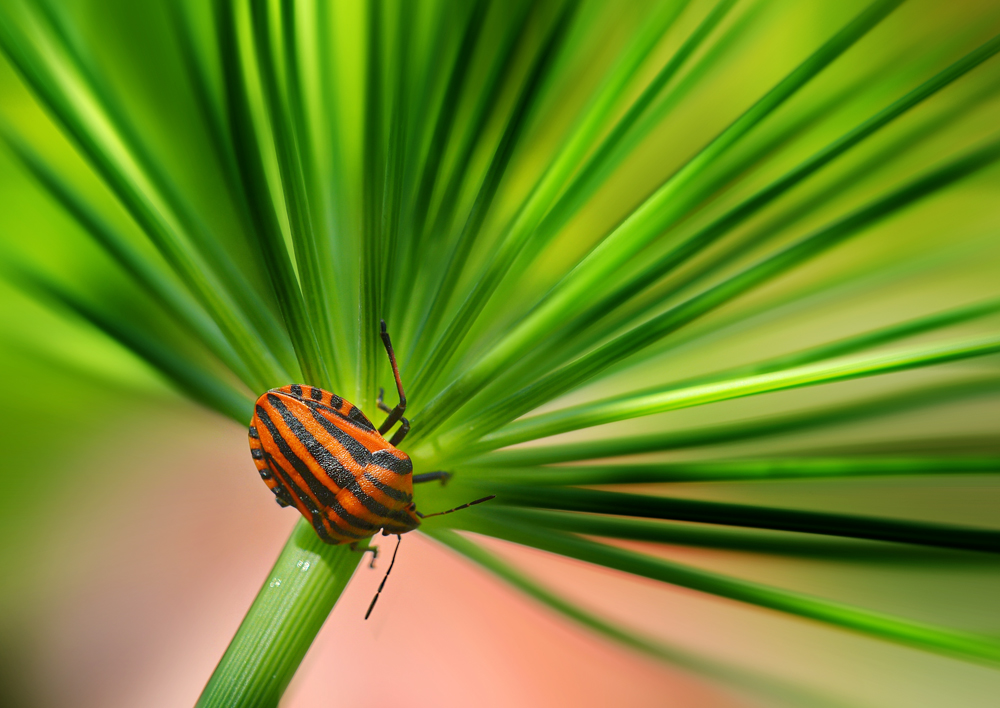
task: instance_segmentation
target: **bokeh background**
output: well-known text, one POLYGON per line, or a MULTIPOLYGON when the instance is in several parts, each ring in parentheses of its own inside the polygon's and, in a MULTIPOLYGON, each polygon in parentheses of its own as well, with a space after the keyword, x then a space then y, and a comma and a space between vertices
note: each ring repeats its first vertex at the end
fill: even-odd
MULTIPOLYGON (((205 684, 296 520, 295 512, 278 508, 255 475, 242 428, 184 398, 147 365, 74 315, 1 278, 0 292, 0 706, 191 706, 205 684)), ((335 705, 661 705, 703 707, 768 705, 760 696, 665 664, 601 639, 538 605, 423 535, 405 537, 396 568, 371 621, 361 619, 384 569, 361 565, 281 703, 290 708, 335 705)), ((876 237, 857 239, 713 314, 686 340, 558 401, 554 407, 767 357, 1000 294, 1000 171, 994 166, 877 227, 876 237)), ((623 625, 783 685, 798 705, 993 707, 1000 695, 1000 672, 492 540, 487 546, 565 596, 623 625)), ((861 8, 862 4, 746 0, 723 29, 728 39, 713 70, 682 84, 670 110, 519 282, 507 284, 487 315, 501 329, 511 301, 530 301, 672 171, 861 8)), ((673 453, 670 460, 825 451, 829 454, 999 455, 1000 451, 1000 360, 992 358, 677 411, 565 435, 563 441, 647 431, 687 429, 760 415, 829 407, 897 392, 954 385, 958 392, 943 400, 758 441, 673 453)), ((758 140, 726 162, 727 169, 763 153, 716 195, 716 205, 734 204, 909 88, 1000 31, 1000 10, 994 2, 910 0, 765 125, 758 140)), ((709 569, 1000 639, 1000 568, 992 555, 899 547, 869 553, 876 544, 836 540, 820 558, 794 549, 772 554, 685 547, 626 545, 709 569)), ((134 117, 156 158, 178 179, 231 254, 259 282, 264 278, 253 258, 242 253, 225 195, 204 163, 207 135, 186 125, 195 110, 162 3, 86 0, 68 4, 77 31, 134 117)), ((995 58, 818 176, 777 213, 764 212, 741 235, 774 231, 774 244, 790 240, 994 134, 1000 122, 1000 68, 995 58)), ((0 258, 32 262, 70 289, 181 342, 172 325, 6 150, 0 150, 0 258)), ((677 496, 928 520, 1000 528, 1000 476, 953 475, 671 485, 677 496)), ((601 18, 586 39, 599 49, 550 95, 516 155, 486 232, 495 234, 607 67, 655 5, 591 3, 584 7, 601 18)), ((0 112, 124 229, 136 229, 6 61, 0 64, 0 112)), ((695 25, 710 4, 693 2, 636 81, 636 91, 695 25)), ((345 59, 346 95, 363 90, 363 77, 345 59)), ((971 334, 997 330, 995 315, 957 328, 971 334)), ((350 28, 340 29, 338 51, 350 57, 350 28)), ((744 263, 760 254, 748 246, 744 263)))

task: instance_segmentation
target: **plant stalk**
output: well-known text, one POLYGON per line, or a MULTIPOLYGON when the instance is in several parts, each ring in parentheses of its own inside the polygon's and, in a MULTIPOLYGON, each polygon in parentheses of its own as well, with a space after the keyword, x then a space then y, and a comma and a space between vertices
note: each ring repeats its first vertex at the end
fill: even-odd
POLYGON ((320 540, 310 525, 300 518, 292 533, 234 637, 197 702, 196 708, 265 708, 276 706, 312 642, 346 586, 363 555, 343 546, 329 545, 320 540))

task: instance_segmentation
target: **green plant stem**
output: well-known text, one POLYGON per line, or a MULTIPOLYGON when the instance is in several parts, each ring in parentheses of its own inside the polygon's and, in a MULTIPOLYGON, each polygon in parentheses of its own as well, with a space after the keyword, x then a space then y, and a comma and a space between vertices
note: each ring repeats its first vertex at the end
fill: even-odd
POLYGON ((308 523, 300 519, 234 637, 196 704, 196 708, 265 708, 276 706, 313 640, 349 581, 362 556, 345 546, 332 546, 321 541, 308 523))

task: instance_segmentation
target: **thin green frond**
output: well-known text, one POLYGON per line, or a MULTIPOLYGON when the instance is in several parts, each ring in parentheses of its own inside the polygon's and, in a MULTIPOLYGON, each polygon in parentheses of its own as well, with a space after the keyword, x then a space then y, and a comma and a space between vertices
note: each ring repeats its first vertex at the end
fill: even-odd
POLYGON ((658 341, 726 302, 835 246, 876 222, 990 165, 1000 157, 1000 142, 994 141, 924 176, 746 269, 723 282, 647 321, 547 375, 516 393, 498 402, 461 426, 460 438, 463 442, 477 437, 484 431, 498 426, 580 385, 613 364, 658 341))
POLYGON ((5 266, 10 278, 21 283, 24 288, 52 301, 85 320, 144 360, 193 399, 242 425, 252 416, 252 400, 208 371, 172 349, 167 343, 153 339, 142 329, 110 313, 104 312, 80 298, 50 278, 26 268, 17 266, 8 258, 5 266))
POLYGON ((818 534, 994 553, 1000 553, 1000 530, 984 529, 911 521, 766 507, 595 490, 561 487, 522 486, 491 480, 477 485, 496 494, 499 503, 513 506, 605 514, 628 517, 651 518, 818 534))
POLYGON ((427 404, 416 419, 420 424, 418 439, 429 435, 505 366, 516 360, 528 342, 537 339, 574 306, 577 298, 596 286, 645 246, 693 205, 679 198, 683 189, 710 164, 862 37, 899 4, 901 0, 878 0, 846 26, 720 134, 670 178, 572 271, 531 316, 492 348, 476 365, 465 372, 427 404))
POLYGON ((627 647, 715 681, 719 681, 736 689, 760 696, 772 704, 807 705, 826 708, 843 707, 848 705, 834 698, 782 682, 766 676, 723 664, 690 651, 668 646, 617 626, 570 602, 542 586, 469 539, 446 529, 434 529, 429 535, 560 614, 588 629, 605 636, 627 647))
POLYGON ((508 520, 501 524, 491 520, 489 510, 476 513, 474 523, 462 523, 465 527, 514 542, 720 597, 809 619, 925 650, 991 665, 1000 663, 1000 643, 991 638, 923 624, 807 595, 740 580, 562 533, 541 530, 512 523, 508 520))
POLYGON ((852 422, 862 422, 883 416, 959 400, 994 395, 1000 390, 1000 380, 992 378, 917 388, 900 393, 865 397, 846 404, 808 409, 785 415, 768 416, 698 429, 660 432, 643 435, 632 435, 562 444, 505 449, 472 458, 468 463, 480 466, 523 466, 571 462, 699 447, 784 435, 852 422))
POLYGON ((617 397, 524 419, 483 438, 483 445, 497 448, 586 427, 682 408, 805 386, 817 385, 941 364, 1000 352, 1000 337, 994 336, 956 342, 950 344, 918 347, 894 353, 794 366, 769 373, 741 376, 689 387, 669 387, 617 397))

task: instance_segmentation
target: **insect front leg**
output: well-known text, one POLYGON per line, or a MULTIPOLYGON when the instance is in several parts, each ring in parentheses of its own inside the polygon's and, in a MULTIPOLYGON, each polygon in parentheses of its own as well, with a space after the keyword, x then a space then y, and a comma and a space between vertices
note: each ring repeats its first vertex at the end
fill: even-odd
POLYGON ((407 418, 400 418, 400 427, 389 442, 395 447, 400 444, 410 429, 410 423, 407 418))
MULTIPOLYGON (((410 424, 407 418, 399 417, 400 427, 389 442, 391 445, 396 446, 403 440, 410 429, 410 424)), ((383 411, 392 414, 394 409, 390 409, 384 402, 384 388, 380 387, 377 399, 377 407, 383 411)))

